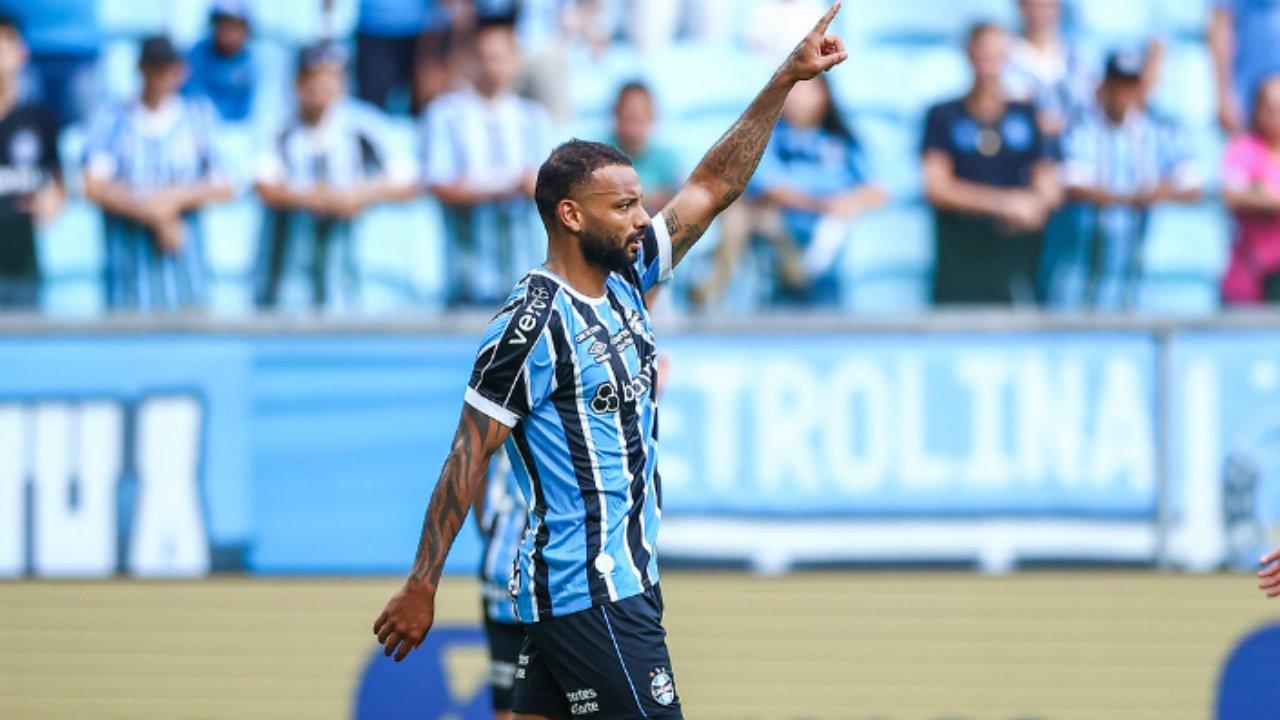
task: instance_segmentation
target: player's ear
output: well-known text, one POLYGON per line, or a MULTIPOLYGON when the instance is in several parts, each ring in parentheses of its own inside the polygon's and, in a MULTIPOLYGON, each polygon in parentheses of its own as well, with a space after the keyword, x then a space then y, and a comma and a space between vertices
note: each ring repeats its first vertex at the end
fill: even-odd
POLYGON ((571 199, 566 198, 561 200, 557 205, 557 213, 560 220, 570 232, 575 234, 581 232, 583 225, 583 220, 582 209, 576 202, 571 199))

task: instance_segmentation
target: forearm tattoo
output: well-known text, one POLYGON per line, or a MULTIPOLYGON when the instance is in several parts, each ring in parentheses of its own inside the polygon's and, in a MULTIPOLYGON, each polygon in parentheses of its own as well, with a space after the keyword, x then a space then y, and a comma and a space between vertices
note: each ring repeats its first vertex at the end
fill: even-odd
POLYGON ((446 556, 472 505, 475 492, 487 469, 491 448, 496 446, 500 428, 491 418, 470 406, 466 405, 450 452, 428 506, 411 578, 432 585, 438 584, 446 556))

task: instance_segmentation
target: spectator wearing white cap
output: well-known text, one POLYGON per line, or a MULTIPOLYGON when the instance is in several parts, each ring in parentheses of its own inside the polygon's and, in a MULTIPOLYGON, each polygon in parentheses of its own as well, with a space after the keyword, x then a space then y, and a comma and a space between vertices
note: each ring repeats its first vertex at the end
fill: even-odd
POLYGON ((1141 269, 1140 258, 1149 210, 1160 204, 1197 202, 1202 195, 1200 173, 1177 126, 1144 108, 1143 57, 1135 52, 1116 52, 1107 60, 1104 80, 1097 91, 1097 107, 1076 123, 1064 138, 1063 177, 1070 201, 1071 232, 1064 252, 1053 261, 1049 294, 1051 303, 1065 309, 1131 310, 1141 269))
POLYGON ((248 42, 250 34, 250 20, 248 3, 244 0, 215 0, 210 12, 211 36, 198 42, 189 53, 188 60, 190 74, 183 93, 190 96, 200 95, 208 98, 224 121, 243 121, 250 116, 256 81, 255 60, 248 42))

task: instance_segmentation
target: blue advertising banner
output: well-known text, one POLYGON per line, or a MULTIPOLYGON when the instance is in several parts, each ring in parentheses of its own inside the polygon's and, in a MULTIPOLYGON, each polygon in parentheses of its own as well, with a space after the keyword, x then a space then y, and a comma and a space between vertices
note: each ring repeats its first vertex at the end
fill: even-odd
POLYGON ((959 516, 1030 515, 1152 518, 1156 507, 1154 340, 1142 334, 1026 334, 969 336, 945 335, 674 337, 664 344, 672 363, 662 403, 661 462, 666 503, 671 512, 868 516, 959 516))
POLYGON ((1229 563, 1244 569, 1255 569, 1262 554, 1280 546, 1280 333, 1207 331, 1180 333, 1173 342, 1173 409, 1172 436, 1169 450, 1174 518, 1173 555, 1190 569, 1207 570, 1229 563))

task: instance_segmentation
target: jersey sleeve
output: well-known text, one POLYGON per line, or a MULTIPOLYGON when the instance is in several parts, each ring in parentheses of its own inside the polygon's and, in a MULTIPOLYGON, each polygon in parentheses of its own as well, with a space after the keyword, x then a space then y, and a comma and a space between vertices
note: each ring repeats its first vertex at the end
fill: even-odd
POLYGON ((673 258, 672 243, 663 215, 660 213, 653 217, 642 241, 635 265, 637 285, 641 293, 646 293, 655 286, 671 279, 673 272, 673 258))
POLYGON ((513 309, 499 314, 488 326, 469 381, 465 397, 466 403, 509 428, 513 427, 549 396, 554 385, 555 369, 554 350, 548 336, 547 327, 552 311, 550 293, 542 286, 529 284, 522 300, 513 309))
POLYGON ((927 113, 921 147, 921 154, 934 150, 943 152, 950 156, 954 154, 949 140, 950 130, 950 125, 945 115, 945 106, 939 105, 931 108, 927 113))

